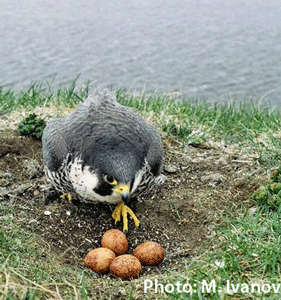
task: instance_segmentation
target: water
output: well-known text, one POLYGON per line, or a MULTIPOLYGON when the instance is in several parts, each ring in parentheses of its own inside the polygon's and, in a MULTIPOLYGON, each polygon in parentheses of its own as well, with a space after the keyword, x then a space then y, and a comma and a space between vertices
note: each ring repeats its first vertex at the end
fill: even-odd
POLYGON ((256 99, 269 100, 276 105, 281 104, 281 0, 153 0, 119 0, 84 0, 80 1, 72 0, 20 0, 16 1, 2 0, 0 4, 0 84, 5 87, 11 87, 19 89, 29 86, 31 82, 36 80, 50 83, 56 86, 67 85, 81 73, 79 80, 83 83, 87 80, 94 81, 99 85, 115 88, 123 87, 134 91, 139 90, 167 92, 172 91, 180 91, 188 96, 208 99, 222 102, 231 97, 242 99, 252 96, 256 99))

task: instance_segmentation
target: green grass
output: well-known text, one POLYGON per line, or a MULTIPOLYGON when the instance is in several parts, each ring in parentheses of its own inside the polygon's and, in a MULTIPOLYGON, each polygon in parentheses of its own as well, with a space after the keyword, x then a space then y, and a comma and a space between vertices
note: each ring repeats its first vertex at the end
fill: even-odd
MULTIPOLYGON (((272 292, 268 294, 262 293, 246 294, 238 291, 235 296, 227 294, 226 287, 227 279, 233 283, 262 284, 280 283, 281 251, 281 227, 279 202, 275 203, 274 210, 268 200, 269 191, 275 195, 271 183, 263 188, 268 192, 257 204, 255 214, 250 214, 247 208, 241 210, 240 214, 234 218, 231 211, 222 217, 223 225, 215 227, 216 234, 212 241, 204 245, 199 249, 196 257, 183 259, 185 266, 181 272, 170 271, 156 277, 159 283, 187 283, 200 285, 204 279, 209 283, 214 280, 221 289, 221 293, 200 293, 200 287, 194 295, 176 292, 157 295, 151 291, 146 295, 146 299, 276 299, 280 299, 281 289, 278 294, 272 292)), ((278 110, 272 111, 251 101, 240 104, 231 103, 211 105, 205 102, 158 94, 135 96, 120 89, 116 94, 119 102, 135 109, 145 116, 150 117, 167 136, 175 139, 184 145, 189 144, 204 144, 210 140, 221 141, 231 144, 237 144, 248 150, 249 154, 256 154, 265 171, 280 165, 281 134, 280 136, 281 114, 278 110)), ((48 298, 69 299, 90 299, 88 294, 92 284, 96 279, 92 273, 52 262, 54 257, 42 257, 42 245, 35 240, 31 232, 24 232, 13 218, 13 210, 0 203, 0 294, 5 295, 5 299, 44 299, 48 298), (15 290, 19 291, 15 298, 15 290)), ((54 105, 60 107, 66 106, 74 107, 89 95, 89 84, 77 89, 75 81, 68 89, 52 90, 39 84, 34 84, 24 92, 6 91, 0 88, 0 113, 4 115, 23 108, 32 111, 35 107, 54 105)), ((113 282, 111 287, 112 291, 105 295, 101 292, 100 299, 117 299, 115 292, 122 285, 127 292, 128 299, 134 299, 139 291, 134 285, 129 283, 125 285, 119 282, 113 282)), ((139 279, 135 284, 143 288, 143 280, 139 279)))
POLYGON ((250 147, 252 152, 256 153, 261 163, 269 165, 275 165, 280 162, 281 152, 281 141, 280 137, 281 119, 281 110, 272 110, 265 106, 259 105, 249 99, 243 103, 237 104, 231 102, 224 104, 212 104, 202 101, 187 99, 183 99, 156 94, 156 95, 137 97, 123 91, 117 91, 117 100, 124 105, 132 107, 143 114, 153 113, 155 117, 157 125, 165 132, 169 135, 181 140, 185 143, 196 144, 203 143, 210 139, 221 140, 231 143, 237 143, 242 146, 250 147))
POLYGON ((28 89, 16 92, 12 90, 5 90, 0 87, 0 115, 14 111, 23 108, 31 110, 38 106, 57 105, 55 106, 61 107, 65 106, 74 107, 80 102, 84 100, 88 96, 89 88, 89 82, 77 89, 76 80, 67 88, 59 88, 55 91, 49 86, 45 86, 38 82, 34 82, 28 89))
POLYGON ((178 99, 161 95, 143 96, 140 98, 135 97, 123 91, 118 91, 117 95, 118 99, 122 104, 133 107, 142 112, 152 112, 158 115, 168 115, 171 117, 163 123, 167 128, 169 123, 174 127, 176 123, 181 123, 181 128, 187 128, 179 136, 183 138, 190 134, 190 131, 194 125, 201 125, 207 128, 209 132, 220 137, 226 137, 234 141, 245 139, 245 136, 254 138, 258 132, 258 134, 272 130, 278 130, 281 124, 280 111, 270 111, 268 107, 263 107, 250 100, 238 105, 232 102, 225 104, 211 104, 206 102, 187 99, 178 99))

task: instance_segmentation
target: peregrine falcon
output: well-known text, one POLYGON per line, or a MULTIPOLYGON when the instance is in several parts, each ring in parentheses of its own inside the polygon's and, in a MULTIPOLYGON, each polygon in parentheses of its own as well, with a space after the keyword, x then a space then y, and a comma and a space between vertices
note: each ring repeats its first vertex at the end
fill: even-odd
POLYGON ((159 132, 131 109, 118 103, 110 92, 104 91, 96 91, 95 94, 79 105, 76 110, 64 117, 50 120, 44 130, 42 138, 43 150, 43 159, 46 175, 55 190, 65 195, 70 199, 72 196, 77 197, 83 202, 91 202, 100 201, 110 203, 116 203, 117 205, 112 215, 116 222, 123 218, 123 230, 128 231, 127 213, 131 215, 137 228, 140 222, 128 206, 130 199, 144 194, 163 182, 161 171, 164 152, 159 132))

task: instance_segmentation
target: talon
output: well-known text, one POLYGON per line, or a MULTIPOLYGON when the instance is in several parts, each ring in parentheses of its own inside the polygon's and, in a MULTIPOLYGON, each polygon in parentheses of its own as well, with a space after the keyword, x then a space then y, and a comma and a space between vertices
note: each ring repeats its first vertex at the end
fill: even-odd
POLYGON ((140 224, 140 222, 135 215, 131 209, 122 202, 116 206, 116 207, 112 215, 115 221, 115 225, 121 219, 121 215, 122 215, 123 221, 123 232, 127 232, 128 230, 128 221, 127 214, 129 214, 133 220, 135 224, 136 227, 138 228, 140 224))
POLYGON ((67 193, 65 193, 59 197, 64 200, 69 200, 67 201, 72 202, 72 195, 67 193))
POLYGON ((112 215, 113 219, 114 217, 115 223, 116 224, 119 220, 120 222, 121 216, 122 206, 121 204, 123 203, 121 203, 117 205, 112 215))

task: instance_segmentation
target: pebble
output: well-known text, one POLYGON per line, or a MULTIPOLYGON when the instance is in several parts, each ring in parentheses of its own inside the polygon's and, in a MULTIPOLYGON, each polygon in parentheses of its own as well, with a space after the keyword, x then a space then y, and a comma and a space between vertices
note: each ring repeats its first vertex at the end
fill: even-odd
POLYGON ((32 178, 39 174, 41 169, 40 165, 37 160, 33 159, 29 159, 31 160, 26 160, 23 162, 23 166, 27 175, 31 178, 32 178))
POLYGON ((123 296, 127 295, 125 288, 121 287, 120 287, 117 293, 119 293, 117 294, 123 296))
POLYGON ((254 216, 257 211, 257 207, 251 207, 249 210, 249 214, 250 216, 254 216))
POLYGON ((219 173, 212 173, 201 177, 201 180, 204 182, 208 183, 208 184, 213 186, 217 185, 222 182, 223 182, 224 178, 225 177, 221 174, 219 173))
POLYGON ((51 212, 47 210, 48 211, 44 211, 44 215, 49 216, 52 214, 51 212))
POLYGON ((180 169, 179 167, 174 164, 169 164, 165 166, 164 167, 164 171, 166 171, 168 173, 175 173, 179 171, 180 169))
POLYGON ((214 261, 214 264, 219 268, 223 268, 225 266, 225 262, 221 260, 218 260, 218 259, 214 261))

